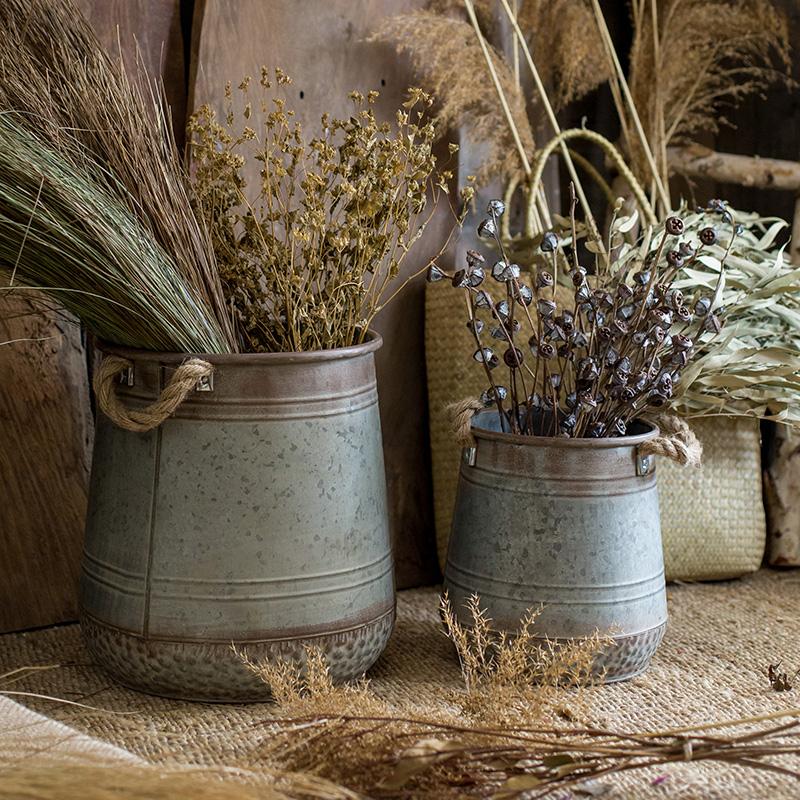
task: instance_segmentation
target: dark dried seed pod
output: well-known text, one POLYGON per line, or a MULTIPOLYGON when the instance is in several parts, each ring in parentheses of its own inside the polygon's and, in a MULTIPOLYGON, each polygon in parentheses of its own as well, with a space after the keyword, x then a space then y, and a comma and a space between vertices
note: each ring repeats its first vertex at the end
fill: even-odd
POLYGON ((575 330, 571 337, 571 342, 573 347, 578 348, 584 348, 588 347, 589 342, 588 338, 584 332, 579 330, 575 330))
POLYGON ((692 315, 688 308, 684 305, 677 308, 675 313, 679 320, 683 322, 687 322, 691 320, 692 315))
POLYGON ((614 306, 612 294, 604 290, 598 289, 594 291, 593 296, 597 307, 606 309, 610 309, 614 306))
POLYGON ((649 337, 646 332, 642 331, 637 331, 632 335, 632 340, 635 345, 639 347, 648 347, 650 343, 649 337))
POLYGON ((507 265, 505 261, 501 260, 494 263, 491 272, 492 277, 499 282, 503 282, 505 280, 504 276, 507 265))
POLYGON ((610 326, 601 326, 598 331, 598 336, 600 340, 606 342, 610 341, 614 338, 614 334, 610 326))
POLYGON ((481 221, 477 228, 478 237, 490 239, 494 238, 497 232, 497 228, 495 223, 492 219, 488 218, 481 221))
POLYGON ((717 198, 713 198, 709 200, 708 209, 717 213, 722 213, 726 210, 727 206, 726 201, 717 198))
POLYGON ((741 236, 744 232, 744 227, 741 223, 737 223, 734 228, 734 234, 737 236, 741 236))
POLYGON ((558 238, 554 232, 549 231, 544 234, 540 246, 541 252, 551 252, 555 251, 559 244, 558 238))
POLYGON ((611 324, 611 328, 615 339, 617 338, 627 335, 629 331, 628 325, 623 321, 618 319, 614 319, 611 324))
POLYGON ((548 360, 553 358, 556 354, 556 349, 551 343, 547 342, 541 342, 539 346, 539 355, 544 358, 548 360))
POLYGON ((715 314, 713 313, 708 315, 704 321, 703 330, 716 334, 720 332, 723 326, 723 321, 715 314))
POLYGON ((642 392, 645 389, 649 382, 649 378, 646 372, 642 371, 632 378, 630 384, 635 390, 638 393, 642 392))
POLYGON ((676 309, 684 304, 684 296, 682 291, 678 289, 671 289, 667 294, 667 302, 672 309, 676 309))
POLYGON ((486 309, 491 307, 491 299, 489 295, 485 290, 481 290, 475 294, 475 307, 480 308, 486 309))
POLYGON ((684 258, 691 258, 695 253, 695 249, 691 243, 686 241, 680 243, 679 248, 684 258))
POLYGON ((572 349, 568 344, 563 344, 559 346, 557 352, 559 357, 568 361, 573 361, 575 357, 574 351, 572 349))
POLYGON ((650 312, 649 318, 651 322, 668 329, 672 324, 672 312, 667 310, 655 309, 650 312))
POLYGON ((428 270, 426 277, 427 281, 431 283, 439 281, 446 277, 446 273, 439 268, 439 267, 435 265, 431 265, 428 270))
POLYGON ((517 319, 513 319, 507 324, 507 328, 512 336, 520 332, 521 327, 521 323, 517 319))
POLYGON ((480 286, 484 279, 485 275, 483 269, 479 267, 474 267, 468 274, 467 278, 469 286, 473 288, 480 286))
POLYGON ((551 373, 549 377, 549 381, 551 385, 554 389, 559 389, 561 385, 562 379, 560 373, 551 373))
POLYGON ((618 315, 625 320, 629 320, 636 314, 636 308, 633 304, 629 304, 619 309, 618 315))
POLYGON ((493 388, 491 387, 482 393, 480 400, 485 406, 489 406, 495 403, 496 399, 499 399, 502 403, 507 397, 508 393, 506 387, 497 385, 499 386, 493 388))
POLYGON ((670 363, 674 366, 678 367, 682 367, 687 364, 689 359, 689 355, 687 351, 674 351, 670 359, 670 363))
POLYGON ((706 227, 700 231, 699 237, 701 242, 705 245, 709 246, 714 244, 717 240, 717 235, 716 230, 712 227, 706 227))
POLYGON ((636 398, 637 393, 631 386, 627 386, 622 388, 620 392, 620 398, 623 402, 628 403, 632 402, 636 398))
POLYGON ((679 235, 683 233, 685 228, 683 220, 681 218, 674 216, 667 217, 665 224, 665 230, 671 235, 679 235))
POLYGON ((529 348, 531 352, 535 357, 539 355, 539 342, 535 334, 529 338, 528 343, 529 348))
POLYGON ((498 199, 493 199, 489 201, 486 212, 494 216, 499 217, 503 215, 505 211, 505 203, 498 199))
POLYGON ((567 338, 563 329, 558 325, 554 323, 550 323, 549 328, 548 334, 550 339, 554 341, 560 341, 565 342, 567 338))
POLYGON ((673 386, 672 373, 665 371, 659 374, 656 380, 656 388, 660 391, 668 390, 671 391, 673 386))
POLYGON ((582 359, 578 362, 577 377, 582 381, 591 381, 597 378, 599 374, 599 368, 594 358, 587 357, 582 359))
POLYGON ((589 390, 581 390, 577 395, 577 402, 580 407, 584 409, 593 409, 597 407, 597 401, 589 390))
POLYGON ((452 278, 452 283, 453 287, 460 288, 465 288, 469 286, 469 281, 468 276, 466 270, 461 269, 457 271, 452 278))
POLYGON ((651 337, 659 344, 663 342, 666 336, 666 332, 665 329, 658 325, 654 325, 650 332, 651 337))
POLYGON ((627 433, 627 427, 625 422, 621 418, 617 418, 612 425, 612 431, 620 436, 625 436, 627 433))
POLYGON ((641 286, 646 286, 650 281, 652 272, 649 270, 644 269, 638 271, 634 273, 633 278, 634 282, 641 286))
POLYGON ((554 280, 553 275, 549 272, 545 270, 541 270, 537 273, 536 280, 536 284, 538 289, 548 288, 553 286, 554 280))
POLYGON ((506 300, 502 300, 495 306, 494 315, 496 318, 500 318, 504 322, 508 319, 510 312, 509 305, 506 300))
POLYGON ((512 290, 514 298, 525 306, 530 306, 533 301, 533 293, 529 286, 523 283, 520 283, 513 286, 512 290))
POLYGON ((467 250, 466 255, 466 262, 469 267, 474 267, 479 265, 485 263, 485 259, 481 253, 475 250, 467 250))
POLYGON ((630 299, 633 295, 633 290, 626 284, 622 283, 618 285, 616 292, 618 298, 624 301, 630 299))
POLYGON ((510 347, 504 352, 503 359, 506 365, 512 368, 519 368, 523 362, 523 355, 522 351, 515 347, 510 347))
POLYGON ((585 284, 579 287, 578 287, 575 293, 575 299, 577 303, 582 304, 586 303, 590 297, 590 291, 588 286, 585 284))
POLYGON ((484 328, 484 322, 476 318, 467 321, 466 326, 469 330, 473 331, 475 334, 480 335, 484 328))
POLYGON ((539 410, 542 406, 542 399, 540 395, 535 391, 530 397, 529 401, 531 406, 535 410, 539 410))
POLYGON ((586 279, 587 272, 584 268, 579 266, 571 272, 571 278, 574 286, 577 287, 583 285, 586 279))
POLYGON ((499 340, 506 340, 507 338, 506 333, 503 327, 499 326, 495 326, 490 329, 490 334, 491 338, 499 340))
POLYGON ((711 307, 711 299, 706 297, 700 297, 694 305, 694 312, 696 316, 701 317, 705 317, 708 313, 711 307))
POLYGON ((566 334, 571 334, 574 329, 574 316, 572 312, 565 309, 557 320, 564 330, 566 334))
POLYGON ((684 259, 682 253, 678 250, 672 250, 667 253, 667 261, 671 267, 676 268, 681 268, 684 263, 684 259))
POLYGON ((615 348, 611 347, 606 351, 604 359, 606 366, 613 367, 619 359, 619 353, 615 348))
POLYGON ((733 222, 733 217, 730 213, 730 212, 726 210, 722 214, 722 218, 724 222, 728 224, 732 224, 733 222))
POLYGON ((485 363, 489 364, 492 359, 496 357, 491 348, 487 347, 484 347, 477 350, 473 353, 473 359, 479 363, 485 363))
POLYGON ((539 314, 544 318, 549 318, 553 316, 557 309, 556 303, 554 301, 546 299, 539 299, 537 303, 537 309, 539 314))
POLYGON ((598 421, 590 424, 588 430, 588 434, 590 438, 601 438, 605 436, 606 430, 606 426, 603 422, 598 421))
POLYGON ((650 406, 657 407, 662 407, 668 402, 668 398, 659 392, 655 390, 654 390, 647 395, 647 401, 650 406))
POLYGON ((572 392, 566 396, 565 403, 568 409, 575 409, 578 404, 577 396, 575 392, 572 392))
POLYGON ((694 345, 692 339, 683 334, 676 334, 671 337, 671 342, 673 350, 686 352, 691 350, 694 345))
POLYGON ((626 375, 630 373, 632 367, 630 359, 626 356, 618 361, 615 365, 615 370, 620 373, 626 375))
POLYGON ((571 433, 574 429, 577 423, 577 418, 575 414, 569 414, 561 421, 560 426, 562 433, 571 433))

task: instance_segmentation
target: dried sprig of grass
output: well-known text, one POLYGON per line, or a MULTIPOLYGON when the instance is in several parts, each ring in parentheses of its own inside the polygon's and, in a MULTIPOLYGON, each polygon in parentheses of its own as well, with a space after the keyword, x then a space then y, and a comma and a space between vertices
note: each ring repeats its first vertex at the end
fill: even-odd
MULTIPOLYGON (((139 63, 139 74, 130 81, 120 60, 110 59, 71 0, 54 2, 11 0, 0 4, 0 111, 14 113, 14 122, 61 173, 29 171, 20 187, 8 186, 26 196, 11 209, 14 224, 5 227, 5 255, 0 268, 13 275, 15 287, 34 286, 54 293, 57 299, 84 319, 97 334, 112 341, 152 348, 219 353, 237 349, 207 233, 192 212, 188 179, 176 149, 166 103, 139 63), (58 192, 72 223, 68 227, 48 230, 51 247, 43 246, 38 233, 49 224, 47 198, 58 192), (113 226, 113 218, 120 218, 122 228, 137 229, 134 248, 118 250, 98 238, 102 225, 113 226), (73 261, 74 279, 57 261, 55 246, 60 242, 68 250, 79 245, 89 260, 88 270, 73 261), (175 300, 172 315, 183 329, 176 339, 169 338, 174 319, 161 320, 158 308, 175 300), (164 291, 168 293, 155 301, 150 317, 139 318, 137 309, 164 291), (130 330, 120 316, 127 308, 134 319, 130 330), (148 320, 155 330, 151 338, 141 336, 148 320), (106 202, 112 206, 105 217, 96 213, 106 202), (86 295, 82 283, 93 282, 94 292, 86 295), (138 258, 131 258, 131 249, 138 250, 138 258)), ((24 175, 23 164, 16 164, 18 174, 24 175)))
MULTIPOLYGON (((398 52, 408 55, 415 71, 426 88, 437 98, 436 124, 441 136, 449 129, 463 128, 469 141, 485 145, 487 151, 477 175, 478 184, 500 175, 508 177, 521 170, 520 156, 513 133, 487 70, 487 64, 473 26, 462 18, 450 17, 426 10, 391 17, 379 27, 371 39, 394 44, 398 52)), ((511 118, 524 152, 530 162, 535 148, 533 131, 528 117, 524 92, 516 80, 512 68, 497 50, 487 45, 511 118)))
MULTIPOLYGON (((413 253, 435 211, 439 197, 448 192, 449 170, 441 168, 431 148, 436 129, 426 115, 432 99, 419 89, 411 89, 393 124, 379 122, 373 109, 379 93, 350 93, 354 109, 347 120, 323 114, 318 134, 307 140, 286 103, 284 88, 292 80, 278 69, 274 78, 263 68, 254 96, 249 77, 239 85, 240 98, 229 85, 225 118, 220 121, 209 106, 200 107, 189 123, 197 211, 210 230, 223 282, 240 336, 248 352, 301 351, 347 347, 362 342, 375 317, 411 278, 396 282, 405 259, 413 253), (246 197, 243 169, 250 158, 260 162, 260 184, 246 197), (251 123, 254 104, 261 106, 262 124, 251 123), (241 100, 242 112, 236 115, 234 99, 241 100)), ((425 270, 427 259, 419 264, 415 275, 425 270)))
MULTIPOLYGON (((665 0, 657 3, 650 0, 631 0, 634 36, 629 59, 629 87, 663 182, 668 180, 667 146, 687 141, 698 132, 715 132, 726 120, 725 113, 749 95, 760 93, 772 83, 785 79, 790 64, 788 23, 785 14, 770 0, 665 0)), ((638 177, 648 185, 649 168, 641 148, 634 137, 627 142, 632 165, 638 177)), ((628 119, 628 110, 619 108, 621 116, 628 119)))
POLYGON ((521 619, 517 630, 512 633, 495 630, 477 595, 472 595, 465 604, 465 622, 460 621, 445 592, 440 601, 440 612, 446 631, 456 650, 466 691, 453 698, 468 716, 495 724, 519 722, 520 718, 550 720, 566 716, 573 718, 580 715, 583 702, 583 690, 602 680, 602 672, 595 669, 595 661, 604 650, 614 646, 613 638, 599 632, 587 637, 560 642, 536 636, 534 628, 542 609, 531 609, 521 619))

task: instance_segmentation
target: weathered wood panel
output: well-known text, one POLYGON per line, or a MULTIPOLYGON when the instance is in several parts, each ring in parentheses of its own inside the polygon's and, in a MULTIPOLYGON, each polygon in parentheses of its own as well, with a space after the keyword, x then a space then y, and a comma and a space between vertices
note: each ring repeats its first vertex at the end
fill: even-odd
MULTIPOLYGON (((208 102, 220 111, 226 80, 236 85, 245 75, 257 77, 262 66, 279 66, 294 78, 292 107, 306 130, 316 130, 322 111, 345 116, 352 110, 347 95, 352 89, 381 91, 378 112, 391 119, 413 77, 388 46, 368 43, 364 40, 384 17, 422 3, 411 0, 356 0, 349 2, 274 0, 268 3, 257 0, 239 0, 236 4, 211 0, 196 4, 191 72, 195 76, 190 89, 193 107, 208 102)), ((400 588, 432 581, 437 575, 433 529, 423 341, 424 316, 423 283, 420 279, 379 317, 376 327, 384 336, 384 347, 378 355, 378 377, 397 579, 400 588)), ((438 226, 417 251, 421 255, 437 249, 444 227, 438 226)), ((250 184, 258 184, 258 164, 253 162, 250 184)), ((417 271, 420 263, 406 263, 406 275, 417 271)))

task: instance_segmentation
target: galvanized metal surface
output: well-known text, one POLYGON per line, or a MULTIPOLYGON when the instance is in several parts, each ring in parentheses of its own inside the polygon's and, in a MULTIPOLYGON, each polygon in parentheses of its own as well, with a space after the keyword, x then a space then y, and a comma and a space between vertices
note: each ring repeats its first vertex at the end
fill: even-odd
POLYGON ((661 639, 667 617, 655 464, 653 458, 645 465, 636 447, 658 433, 653 427, 643 427, 640 434, 616 439, 566 439, 514 436, 497 432, 497 414, 492 411, 479 413, 472 424, 477 447, 465 450, 445 571, 445 586, 456 611, 476 591, 498 630, 514 631, 528 608, 544 607, 534 627, 538 636, 565 639, 612 631, 617 643, 601 660, 609 680, 621 680, 643 671, 661 639))
MULTIPOLYGON (((268 694, 231 652, 231 642, 246 648, 251 657, 302 657, 302 644, 312 642, 327 652, 333 674, 341 680, 361 673, 375 661, 387 643, 394 616, 394 590, 374 358, 381 339, 376 336, 362 346, 327 352, 204 357, 216 366, 212 388, 193 393, 163 425, 146 435, 122 430, 100 415, 96 438, 81 588, 82 613, 90 651, 123 683, 149 692, 206 700, 264 699, 268 694)), ((171 372, 186 356, 107 348, 133 361, 133 383, 117 387, 122 401, 136 408, 154 401, 171 372)))

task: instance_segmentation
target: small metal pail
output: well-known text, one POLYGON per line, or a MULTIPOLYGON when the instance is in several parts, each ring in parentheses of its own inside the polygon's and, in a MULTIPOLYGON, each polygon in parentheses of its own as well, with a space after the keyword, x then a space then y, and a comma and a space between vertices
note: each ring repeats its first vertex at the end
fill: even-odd
MULTIPOLYGON (((382 653, 394 625, 395 598, 374 358, 382 339, 373 334, 364 344, 337 350, 297 353, 201 356, 214 365, 213 380, 202 383, 162 425, 147 433, 125 431, 98 414, 81 585, 81 624, 91 655, 123 684, 152 693, 188 699, 235 701, 268 699, 268 688, 247 670, 230 645, 246 650, 250 659, 304 658, 304 644, 321 648, 336 680, 362 675, 382 653)), ((127 407, 141 408, 153 402, 185 355, 102 347, 134 363, 116 392, 127 407)))
POLYGON ((499 432, 497 412, 485 411, 475 416, 472 430, 477 446, 464 450, 445 574, 445 586, 456 614, 462 614, 465 601, 475 592, 498 630, 514 632, 528 609, 543 608, 533 627, 534 634, 553 640, 573 639, 599 633, 612 635, 616 643, 597 656, 595 669, 605 669, 605 681, 626 680, 644 671, 663 636, 667 618, 665 586, 654 456, 641 456, 636 448, 659 433, 655 427, 639 422, 630 435, 622 438, 576 439, 512 435, 499 432))

